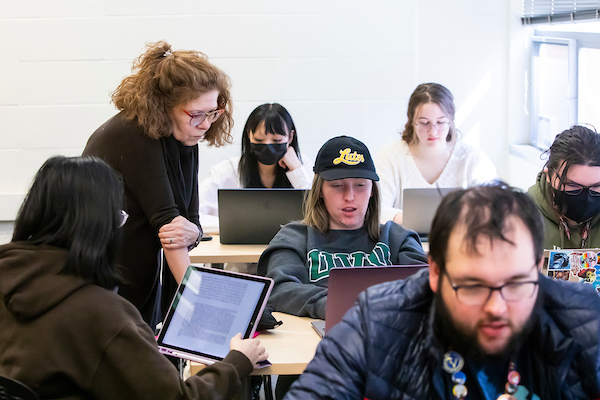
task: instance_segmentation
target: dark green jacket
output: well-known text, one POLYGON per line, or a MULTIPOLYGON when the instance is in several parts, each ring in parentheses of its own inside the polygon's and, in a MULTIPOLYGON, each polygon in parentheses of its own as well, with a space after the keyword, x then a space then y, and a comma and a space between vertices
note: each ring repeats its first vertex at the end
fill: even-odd
MULTIPOLYGON (((544 249, 554 249, 555 246, 563 249, 578 248, 582 248, 582 226, 577 224, 573 225, 569 225, 570 235, 570 240, 559 221, 558 216, 551 203, 551 186, 546 179, 546 175, 541 171, 537 178, 536 184, 529 188, 528 193, 533 199, 537 207, 542 212, 545 227, 544 232, 544 249)), ((586 248, 596 248, 600 247, 600 214, 593 219, 589 233, 586 248)))

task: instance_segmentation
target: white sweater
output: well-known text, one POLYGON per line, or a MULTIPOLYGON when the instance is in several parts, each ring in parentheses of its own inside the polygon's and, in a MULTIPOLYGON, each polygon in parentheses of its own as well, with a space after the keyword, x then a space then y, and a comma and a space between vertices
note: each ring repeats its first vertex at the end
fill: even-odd
POLYGON ((396 214, 403 209, 403 188, 467 187, 483 183, 497 178, 495 167, 489 158, 481 151, 459 141, 457 142, 451 155, 439 178, 432 184, 427 182, 419 170, 410 152, 407 143, 401 139, 386 146, 380 151, 375 160, 377 174, 380 178, 381 214, 382 223, 393 219, 396 214))
MULTIPOLYGON (((218 233, 219 229, 218 218, 218 214, 217 193, 218 189, 237 189, 241 188, 239 177, 238 168, 240 156, 236 156, 225 160, 211 167, 208 177, 199 184, 199 208, 200 222, 204 232, 209 233, 218 233)), ((297 189, 310 189, 314 175, 312 169, 313 162, 305 155, 301 153, 302 166, 293 171, 289 171, 285 174, 293 187, 297 189)))

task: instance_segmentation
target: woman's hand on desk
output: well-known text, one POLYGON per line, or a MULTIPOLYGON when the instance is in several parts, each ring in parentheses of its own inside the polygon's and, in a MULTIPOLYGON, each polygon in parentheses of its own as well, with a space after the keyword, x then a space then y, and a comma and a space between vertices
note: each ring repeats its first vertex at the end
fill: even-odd
POLYGON ((187 247, 195 243, 200 233, 197 226, 182 216, 177 216, 168 224, 163 225, 160 229, 158 235, 163 248, 168 249, 177 249, 187 247))
POLYGON ((267 360, 268 355, 264 347, 259 345, 260 341, 257 339, 242 339, 241 333, 239 333, 231 339, 230 344, 230 350, 236 350, 240 352, 246 356, 254 366, 256 369, 258 361, 259 362, 267 360))

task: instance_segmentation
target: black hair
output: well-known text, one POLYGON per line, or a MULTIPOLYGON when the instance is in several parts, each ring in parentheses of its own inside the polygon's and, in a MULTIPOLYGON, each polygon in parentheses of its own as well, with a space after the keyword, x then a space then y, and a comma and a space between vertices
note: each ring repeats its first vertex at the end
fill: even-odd
MULTIPOLYGON (((281 105, 277 103, 267 103, 259 106, 253 110, 245 124, 242 137, 242 144, 241 148, 242 152, 238 168, 240 179, 241 187, 255 187, 259 181, 258 162, 255 156, 251 153, 250 138, 250 133, 255 132, 259 125, 264 122, 265 128, 265 133, 269 133, 289 136, 292 131, 294 131, 294 135, 290 144, 294 149, 299 158, 301 157, 299 148, 297 131, 291 116, 287 110, 281 105)), ((285 175, 285 171, 277 163, 276 168, 277 177, 287 182, 289 187, 292 187, 285 175)))
POLYGON ((49 245, 66 249, 68 253, 64 267, 64 273, 79 276, 105 288, 113 288, 119 281, 119 275, 115 266, 116 244, 116 235, 122 220, 120 212, 123 206, 123 185, 121 180, 108 164, 96 157, 71 157, 57 156, 49 159, 40 168, 16 218, 12 241, 23 241, 36 245, 49 245))
MULTIPOLYGON (((570 128, 557 135, 554 141, 550 147, 545 153, 548 157, 545 167, 550 178, 554 172, 559 178, 559 188, 563 188, 566 177, 569 170, 573 165, 594 166, 600 166, 600 135, 595 130, 579 125, 575 125, 570 128), (561 167, 564 167, 561 174, 561 167)), ((564 197, 565 195, 563 190, 559 190, 554 199, 547 199, 556 207, 559 205, 565 205, 564 197)), ((556 209, 560 214, 564 214, 565 209, 556 209)))
POLYGON ((506 237, 506 233, 510 228, 506 223, 508 217, 514 216, 520 219, 528 229, 532 237, 535 263, 539 264, 543 255, 543 223, 541 215, 532 199, 525 193, 500 181, 496 181, 485 185, 454 191, 445 196, 437 210, 433 220, 429 236, 430 250, 429 254, 432 259, 440 268, 440 276, 445 270, 445 263, 450 235, 456 226, 460 224, 465 226, 464 242, 468 253, 473 254, 478 254, 477 245, 478 240, 482 235, 490 240, 499 239, 509 243, 513 243, 506 237))

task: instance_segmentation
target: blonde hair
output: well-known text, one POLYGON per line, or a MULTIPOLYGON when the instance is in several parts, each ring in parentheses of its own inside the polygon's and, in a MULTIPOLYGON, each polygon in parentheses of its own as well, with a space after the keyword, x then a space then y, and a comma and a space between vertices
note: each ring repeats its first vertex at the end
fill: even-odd
POLYGON ((135 120, 145 131, 148 136, 154 139, 171 135, 173 129, 170 112, 177 107, 195 99, 204 94, 214 90, 218 91, 217 105, 225 111, 212 125, 204 137, 210 145, 220 146, 232 142, 231 128, 233 124, 229 77, 221 70, 209 62, 205 54, 195 51, 172 51, 170 45, 163 41, 147 44, 147 50, 133 62, 132 75, 125 77, 111 96, 116 108, 123 112, 126 119, 135 120))
MULTIPOLYGON (((311 190, 306 193, 304 201, 304 217, 303 222, 307 225, 312 227, 324 234, 330 230, 330 218, 322 196, 322 188, 324 180, 319 174, 315 174, 311 190)), ((373 181, 372 192, 367 209, 364 222, 364 226, 366 226, 369 236, 374 242, 378 242, 380 230, 380 201, 377 181, 373 181)))

